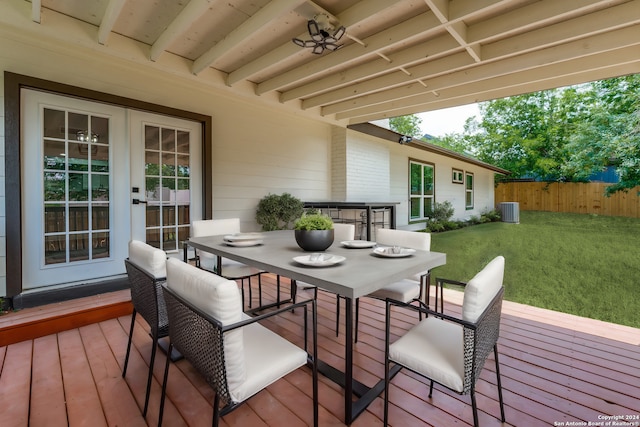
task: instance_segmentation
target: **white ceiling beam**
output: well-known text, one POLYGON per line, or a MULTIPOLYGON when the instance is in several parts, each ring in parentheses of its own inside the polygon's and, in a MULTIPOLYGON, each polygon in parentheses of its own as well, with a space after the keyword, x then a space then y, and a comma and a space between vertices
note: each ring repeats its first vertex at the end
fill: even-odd
MULTIPOLYGON (((432 90, 438 90, 485 79, 535 68, 556 62, 560 62, 591 55, 628 46, 638 46, 640 39, 636 34, 640 34, 640 25, 630 27, 613 31, 599 37, 594 36, 558 46, 473 67, 430 79, 421 79, 432 90)), ((387 89, 356 98, 329 105, 322 109, 323 114, 332 114, 382 103, 390 99, 396 99, 410 97, 427 91, 414 83, 399 87, 387 89)))
MULTIPOLYGON (((292 43, 288 42, 257 59, 229 73, 227 80, 227 85, 233 85, 248 78, 257 73, 300 52, 300 48, 292 43)), ((352 25, 357 25, 360 21, 369 17, 370 15, 379 13, 393 5, 387 0, 372 0, 365 2, 362 1, 335 17, 339 22, 347 28, 347 33, 352 25)), ((304 39, 308 36, 308 32, 299 34, 298 38, 304 39)), ((311 17, 305 17, 310 19, 311 17)))
POLYGON ((109 0, 109 3, 108 3, 98 31, 98 44, 105 45, 108 37, 111 32, 124 5, 127 0, 109 0))
POLYGON ((261 28, 290 10, 294 9, 306 0, 272 0, 265 5, 261 9, 230 33, 223 39, 194 61, 192 69, 193 74, 198 74, 227 52, 251 36, 261 28))
POLYGON ((150 55, 151 61, 156 61, 167 48, 192 25, 195 21, 199 19, 211 5, 212 0, 190 0, 188 3, 175 18, 160 35, 153 44, 151 48, 150 55))
POLYGON ((398 105, 402 105, 401 111, 407 111, 414 108, 422 108, 430 102, 440 102, 440 99, 447 99, 466 98, 470 96, 479 97, 486 92, 518 86, 523 88, 530 82, 531 88, 528 92, 538 90, 535 82, 573 75, 588 70, 597 70, 609 68, 614 64, 626 64, 631 63, 640 64, 640 58, 635 54, 637 47, 633 46, 561 62, 554 63, 531 69, 515 72, 502 76, 493 77, 444 89, 438 91, 439 96, 434 96, 432 92, 427 92, 400 100, 368 106, 337 115, 343 119, 348 117, 381 114, 403 115, 398 113, 398 105))
POLYGON ((376 52, 389 48, 395 44, 402 43, 411 38, 418 38, 420 33, 419 29, 423 31, 436 28, 440 22, 429 12, 415 17, 388 29, 375 34, 363 40, 367 47, 356 44, 350 45, 315 60, 309 63, 258 84, 255 92, 260 95, 270 91, 277 90, 300 81, 308 81, 321 74, 325 74, 336 67, 342 67, 346 64, 364 56, 374 56, 376 52))
POLYGON ((41 0, 32 0, 31 3, 31 17, 32 21, 37 23, 41 23, 41 0))
MULTIPOLYGON (((520 50, 526 47, 525 52, 550 48, 558 43, 567 42, 564 40, 577 41, 578 50, 582 52, 581 39, 586 45, 592 40, 603 40, 597 34, 610 30, 609 25, 613 25, 615 29, 628 19, 628 16, 633 16, 632 22, 640 22, 640 8, 634 8, 634 3, 615 7, 619 12, 610 17, 607 11, 599 12, 571 20, 571 25, 563 25, 557 24, 558 31, 562 31, 562 35, 551 28, 536 30, 533 35, 525 34, 483 46, 484 62, 492 62, 513 56, 520 55, 524 52, 520 50), (607 25, 606 28, 598 27, 598 23, 607 25)), ((447 57, 408 68, 412 75, 411 77, 398 73, 386 75, 363 82, 350 85, 347 89, 339 89, 319 95, 319 99, 309 98, 303 102, 304 109, 333 102, 345 101, 356 96, 361 96, 405 84, 410 84, 417 79, 425 80, 429 78, 433 68, 433 62, 447 63, 447 57)), ((607 39, 610 46, 620 45, 618 40, 607 39)), ((570 58, 575 52, 568 52, 570 58)), ((630 40, 634 40, 638 37, 631 37, 630 40)), ((456 69, 451 67, 451 71, 456 69)))
POLYGON ((410 66, 417 62, 423 62, 425 58, 436 59, 444 52, 452 52, 459 48, 458 43, 448 34, 443 34, 417 47, 388 54, 389 61, 380 59, 373 60, 337 73, 334 73, 322 78, 284 92, 280 95, 280 101, 283 102, 315 96, 327 91, 346 86, 355 82, 361 81, 387 73, 401 64, 405 67, 410 66))
MULTIPOLYGON (((392 61, 385 64, 377 64, 372 73, 373 77, 384 73, 386 67, 386 72, 391 72, 401 67, 411 66, 416 62, 424 62, 425 58, 433 59, 448 54, 455 53, 460 44, 451 44, 451 38, 444 36, 440 36, 435 39, 428 40, 421 44, 401 51, 387 54, 392 61), (444 45, 440 43, 444 37, 449 43, 444 45)), ((367 63, 336 74, 331 74, 325 77, 316 79, 311 82, 284 91, 281 96, 281 101, 285 102, 299 98, 304 99, 322 92, 333 90, 349 85, 360 80, 368 74, 367 68, 371 63, 367 63)), ((551 4, 542 6, 540 2, 526 7, 517 14, 513 12, 509 14, 511 20, 516 21, 525 28, 531 29, 549 24, 551 18, 560 15, 573 11, 573 3, 553 0, 551 4), (546 10, 550 5, 552 10, 551 14, 546 10)), ((486 31, 483 21, 467 28, 467 33, 472 44, 466 48, 474 50, 475 55, 471 55, 474 59, 481 57, 481 43, 489 43, 502 37, 514 31, 514 27, 499 25, 503 22, 499 20, 491 25, 492 32, 486 31)), ((602 0, 576 0, 575 5, 589 9, 602 2, 602 0)), ((580 25, 575 25, 574 29, 581 34, 580 25)), ((451 3, 452 7, 461 5, 460 1, 451 3)), ((468 7, 464 9, 468 13, 475 10, 468 7)), ((556 43, 562 41, 557 39, 556 43)))
POLYGON ((483 90, 476 92, 469 92, 458 97, 451 97, 449 93, 445 91, 440 97, 426 103, 393 109, 367 114, 361 111, 342 115, 336 115, 336 119, 348 120, 349 124, 361 123, 393 117, 418 113, 491 100, 517 95, 573 85, 585 82, 606 79, 629 74, 635 74, 640 72, 640 58, 634 61, 620 64, 613 64, 594 69, 579 70, 572 74, 556 76, 536 81, 504 86, 500 84, 494 87, 483 84, 483 90))
POLYGON ((330 113, 337 112, 339 107, 355 101, 361 97, 380 92, 380 84, 388 83, 386 87, 393 86, 400 87, 397 81, 403 81, 405 85, 412 86, 418 80, 426 83, 428 88, 431 86, 425 79, 427 77, 434 78, 431 76, 448 75, 454 70, 457 70, 469 68, 476 64, 463 50, 462 52, 437 60, 426 63, 420 67, 420 76, 414 76, 410 78, 398 71, 373 79, 368 80, 303 100, 302 105, 302 109, 307 109, 331 104, 329 107, 330 113))

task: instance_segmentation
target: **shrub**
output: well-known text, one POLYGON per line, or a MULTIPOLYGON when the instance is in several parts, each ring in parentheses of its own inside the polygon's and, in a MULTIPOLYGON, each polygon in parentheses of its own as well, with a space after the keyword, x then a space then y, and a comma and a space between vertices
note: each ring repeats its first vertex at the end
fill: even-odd
POLYGON ((445 201, 441 203, 436 202, 431 213, 430 217, 430 221, 439 222, 449 221, 453 216, 455 211, 450 201, 445 201))
POLYGON ((304 205, 302 201, 288 193, 283 193, 282 195, 270 194, 262 198, 258 204, 256 214, 256 220, 262 227, 262 231, 270 231, 284 229, 291 229, 293 221, 302 215, 304 205))

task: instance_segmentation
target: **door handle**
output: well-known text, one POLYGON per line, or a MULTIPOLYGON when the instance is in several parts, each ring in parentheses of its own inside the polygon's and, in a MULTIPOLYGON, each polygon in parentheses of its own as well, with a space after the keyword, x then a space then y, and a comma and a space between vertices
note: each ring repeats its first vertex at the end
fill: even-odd
POLYGON ((147 201, 140 200, 136 198, 133 199, 133 203, 134 205, 141 204, 147 204, 147 201))

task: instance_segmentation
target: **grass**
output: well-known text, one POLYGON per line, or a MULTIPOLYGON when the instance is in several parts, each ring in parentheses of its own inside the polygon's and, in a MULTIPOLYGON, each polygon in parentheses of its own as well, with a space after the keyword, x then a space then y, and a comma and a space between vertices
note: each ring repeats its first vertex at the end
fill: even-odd
POLYGON ((519 224, 497 222, 478 225, 458 230, 432 234, 431 250, 447 253, 447 265, 432 270, 432 277, 442 277, 467 282, 492 259, 498 255, 503 255, 506 260, 504 285, 505 289, 505 299, 529 305, 639 328, 638 303, 640 299, 640 220, 631 218, 544 212, 521 211, 519 224))

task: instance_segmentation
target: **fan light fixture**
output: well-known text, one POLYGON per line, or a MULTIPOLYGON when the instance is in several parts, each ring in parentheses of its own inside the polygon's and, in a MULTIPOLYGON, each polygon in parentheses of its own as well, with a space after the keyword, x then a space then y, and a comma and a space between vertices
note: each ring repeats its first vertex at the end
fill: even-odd
POLYGON ((336 43, 345 35, 346 31, 344 26, 335 29, 331 23, 328 15, 324 14, 314 15, 314 19, 307 21, 308 33, 312 40, 302 40, 294 37, 292 40, 298 46, 312 49, 312 53, 319 55, 323 53, 325 49, 331 51, 335 51, 344 45, 336 43))

